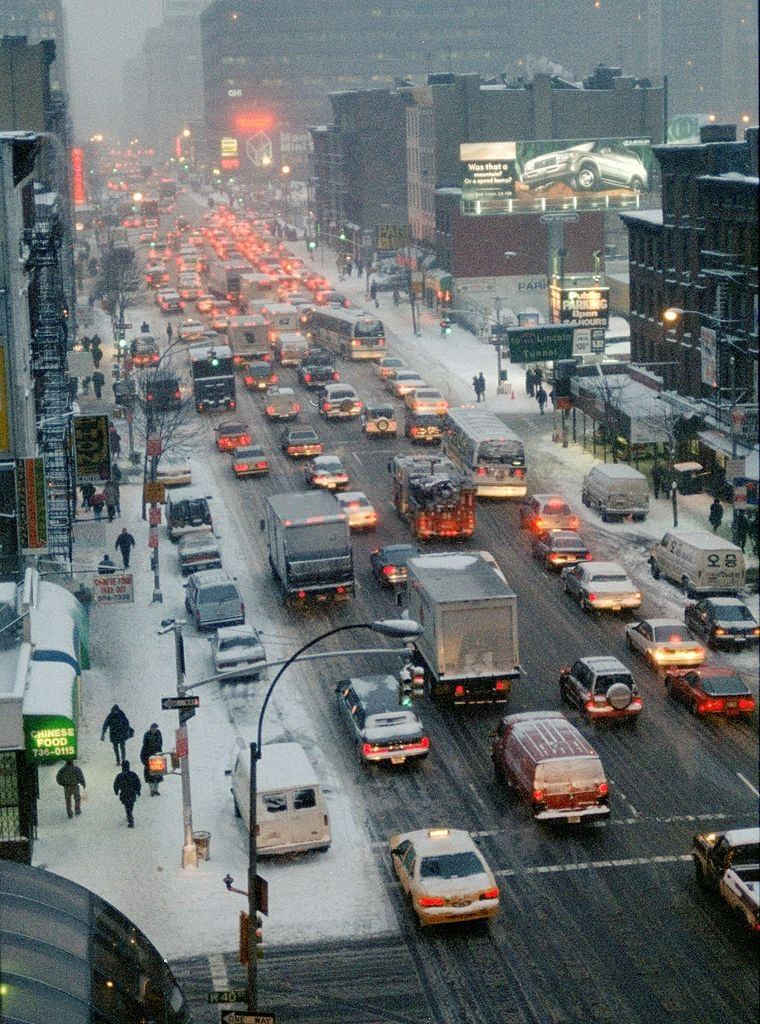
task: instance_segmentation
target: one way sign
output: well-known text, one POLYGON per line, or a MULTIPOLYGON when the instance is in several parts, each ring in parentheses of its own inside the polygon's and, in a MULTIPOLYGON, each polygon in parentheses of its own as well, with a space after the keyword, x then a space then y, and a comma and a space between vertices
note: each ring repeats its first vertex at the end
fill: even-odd
POLYGON ((253 1011, 222 1010, 220 1013, 220 1024, 277 1024, 274 1013, 253 1011))

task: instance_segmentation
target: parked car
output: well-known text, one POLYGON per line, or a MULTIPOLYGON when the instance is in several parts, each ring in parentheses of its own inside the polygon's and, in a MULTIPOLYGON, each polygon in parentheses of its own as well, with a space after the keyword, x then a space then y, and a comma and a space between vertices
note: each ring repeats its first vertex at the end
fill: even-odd
POLYGON ((377 512, 365 494, 359 491, 346 491, 336 495, 336 499, 341 508, 346 514, 350 530, 373 530, 377 527, 378 517, 377 512))
POLYGON ((221 549, 218 540, 209 532, 187 534, 181 538, 178 547, 178 558, 181 575, 185 576, 192 572, 207 569, 222 569, 221 549))
POLYGON ((348 486, 349 478, 340 459, 333 455, 321 455, 309 460, 305 467, 305 478, 310 487, 332 490, 343 489, 348 486))
POLYGON ((198 495, 174 494, 170 492, 166 498, 166 519, 167 531, 172 541, 188 533, 211 532, 213 528, 212 515, 206 498, 198 495))
POLYGON ((625 632, 629 649, 645 657, 653 668, 669 665, 699 665, 705 660, 706 650, 681 623, 674 619, 656 618, 633 623, 627 626, 625 632))
POLYGON ((399 707, 399 679, 389 674, 350 678, 338 683, 335 689, 340 717, 348 727, 356 748, 359 764, 389 762, 394 765, 402 764, 410 759, 421 760, 428 756, 430 739, 426 736, 421 721, 412 709, 399 707))
POLYGON ((665 691, 675 699, 684 703, 694 715, 713 714, 734 716, 751 714, 755 709, 755 699, 747 686, 735 670, 730 667, 704 664, 698 668, 670 668, 664 678, 665 691))
POLYGON ((577 533, 570 530, 560 529, 551 529, 540 533, 533 538, 532 549, 533 557, 542 562, 546 571, 559 570, 567 566, 574 566, 583 561, 591 561, 593 556, 577 533))
POLYGON ((362 413, 361 424, 364 435, 368 437, 396 437, 398 427, 394 409, 391 404, 368 405, 362 413))
POLYGON ((687 625, 693 632, 705 638, 707 645, 714 648, 723 647, 730 650, 740 650, 748 643, 757 643, 760 639, 760 626, 745 603, 737 597, 707 597, 695 603, 687 604, 684 611, 684 618, 687 625))
POLYGON ((631 672, 617 658, 606 656, 579 658, 571 668, 563 668, 560 674, 559 685, 561 699, 575 706, 592 721, 623 719, 635 720, 644 706, 631 672))
POLYGON ((371 568, 376 579, 381 585, 393 588, 406 583, 408 573, 407 564, 408 560, 421 554, 421 549, 411 544, 390 544, 374 550, 370 556, 371 568))
POLYGON ((232 452, 231 461, 232 471, 237 478, 267 475, 270 470, 270 461, 263 448, 257 444, 241 445, 232 452))
POLYGON ((163 482, 165 488, 185 486, 192 483, 192 468, 189 460, 178 455, 162 456, 156 474, 156 479, 163 482))
POLYGON ((229 679, 259 679, 266 668, 266 653, 257 630, 251 625, 244 623, 240 625, 218 628, 212 640, 212 659, 215 674, 222 674, 229 679))
POLYGON ((390 850, 393 869, 405 894, 411 898, 412 906, 422 925, 454 923, 493 917, 499 911, 499 889, 492 871, 471 836, 465 831, 447 828, 433 828, 391 835, 390 850))
POLYGON ((579 517, 572 513, 570 506, 560 495, 552 494, 537 494, 522 501, 519 507, 520 526, 535 533, 540 533, 550 530, 558 530, 577 531, 580 525, 579 517))
POLYGON ((363 404, 353 388, 342 384, 332 384, 323 387, 319 400, 319 413, 324 418, 351 418, 361 415, 363 404))
POLYGON ((248 446, 251 442, 251 434, 249 426, 239 421, 225 421, 218 422, 214 429, 217 450, 222 451, 231 451, 239 447, 248 446))
POLYGON ((582 609, 587 612, 605 610, 616 612, 626 609, 636 609, 642 604, 642 595, 635 587, 622 566, 613 562, 589 561, 566 567, 562 571, 562 577, 565 593, 578 601, 582 609))
POLYGON ((296 427, 286 427, 280 435, 280 442, 282 450, 289 456, 293 458, 316 456, 323 453, 323 445, 320 441, 317 434, 312 428, 296 427))
POLYGON ((228 625, 238 625, 245 622, 245 607, 232 575, 222 570, 205 570, 192 573, 186 585, 185 608, 198 630, 228 625))

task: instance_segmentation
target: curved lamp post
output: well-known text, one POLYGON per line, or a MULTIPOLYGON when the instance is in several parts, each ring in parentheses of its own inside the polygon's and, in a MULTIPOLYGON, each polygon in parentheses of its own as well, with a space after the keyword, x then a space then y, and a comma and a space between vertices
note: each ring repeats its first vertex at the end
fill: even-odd
MULTIPOLYGON (((248 1011, 255 1011, 257 1002, 257 953, 256 949, 257 903, 256 877, 257 873, 257 822, 256 809, 257 787, 257 760, 261 758, 263 719, 271 696, 283 673, 308 650, 325 639, 338 633, 350 630, 365 629, 398 639, 406 639, 419 635, 422 631, 420 624, 412 620, 402 619, 392 619, 361 623, 353 623, 336 627, 308 641, 284 662, 275 675, 267 690, 259 715, 256 742, 250 743, 249 843, 248 894, 249 911, 248 928, 248 1011)), ((357 649, 356 654, 364 653, 357 649)))

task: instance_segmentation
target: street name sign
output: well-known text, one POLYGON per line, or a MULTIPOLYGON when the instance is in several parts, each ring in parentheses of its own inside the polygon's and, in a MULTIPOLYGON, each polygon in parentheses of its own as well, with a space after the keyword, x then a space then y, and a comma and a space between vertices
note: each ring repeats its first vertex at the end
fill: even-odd
POLYGON ((207 992, 206 995, 207 1002, 211 1004, 228 1004, 247 1001, 247 989, 231 989, 229 990, 215 991, 207 992))
POLYGON ((251 1011, 220 1010, 220 1024, 276 1024, 276 1019, 274 1013, 251 1011))
POLYGON ((200 706, 200 700, 199 696, 193 695, 188 696, 164 697, 161 698, 161 704, 162 710, 178 710, 193 709, 200 706))

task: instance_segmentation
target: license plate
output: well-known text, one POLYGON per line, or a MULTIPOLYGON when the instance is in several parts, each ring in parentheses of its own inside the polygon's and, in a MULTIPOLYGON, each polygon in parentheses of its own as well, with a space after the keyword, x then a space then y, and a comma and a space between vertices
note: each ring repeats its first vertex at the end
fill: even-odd
POLYGON ((572 815, 567 818, 568 823, 572 824, 576 824, 580 823, 581 819, 581 815, 572 815))
POLYGON ((390 759, 392 764, 403 764, 405 761, 405 756, 394 756, 390 759))
POLYGON ((612 608, 613 611, 620 611, 622 606, 618 604, 619 605, 613 605, 612 608))
POLYGON ((731 708, 736 708, 737 706, 737 702, 735 701, 727 701, 726 703, 726 707, 730 709, 731 708))

